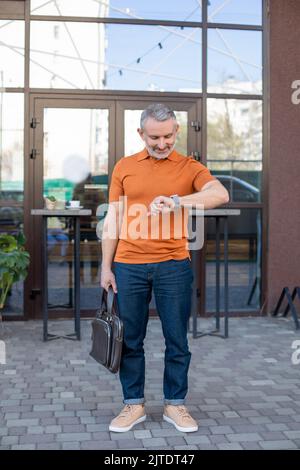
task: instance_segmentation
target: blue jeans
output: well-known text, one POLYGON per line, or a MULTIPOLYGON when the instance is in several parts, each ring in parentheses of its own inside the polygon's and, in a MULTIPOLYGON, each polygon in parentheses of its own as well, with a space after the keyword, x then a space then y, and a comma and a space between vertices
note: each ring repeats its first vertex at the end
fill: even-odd
POLYGON ((188 348, 187 331, 188 323, 191 307, 191 286, 193 277, 190 260, 187 258, 183 260, 170 260, 157 263, 131 264, 118 262, 114 262, 114 270, 118 289, 117 300, 120 316, 124 324, 124 341, 120 371, 120 376, 125 404, 135 404, 144 403, 145 361, 143 344, 146 332, 152 288, 154 292, 157 310, 161 321, 165 342, 165 362, 163 387, 165 404, 179 405, 184 403, 188 388, 188 372, 191 355, 188 348))

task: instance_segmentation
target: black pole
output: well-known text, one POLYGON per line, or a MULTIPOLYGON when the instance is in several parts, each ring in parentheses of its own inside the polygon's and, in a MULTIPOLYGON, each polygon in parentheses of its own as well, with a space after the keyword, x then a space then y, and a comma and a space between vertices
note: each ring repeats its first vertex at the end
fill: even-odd
POLYGON ((220 328, 220 219, 217 215, 216 218, 216 329, 219 330, 220 328))
POLYGON ((225 216, 224 219, 224 306, 225 328, 225 338, 229 337, 228 336, 228 217, 225 216))
POLYGON ((43 286, 42 292, 43 291, 42 297, 43 301, 42 300, 43 306, 43 340, 47 342, 48 336, 48 271, 47 273, 48 267, 47 244, 47 216, 42 217, 43 234, 42 253, 43 278, 42 282, 43 286))
POLYGON ((74 255, 74 266, 75 288, 75 330, 78 340, 80 340, 80 282, 80 216, 74 217, 75 231, 74 255))

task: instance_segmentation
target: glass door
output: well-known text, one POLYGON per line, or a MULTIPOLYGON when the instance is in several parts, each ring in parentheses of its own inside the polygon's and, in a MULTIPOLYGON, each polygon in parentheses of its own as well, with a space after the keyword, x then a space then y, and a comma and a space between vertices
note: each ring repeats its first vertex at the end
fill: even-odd
MULTIPOLYGON (((187 97, 165 98, 161 96, 156 98, 123 100, 117 102, 116 111, 116 119, 119 124, 119 138, 116 142, 116 146, 118 158, 124 155, 131 155, 143 149, 143 144, 136 130, 140 127, 140 121, 141 111, 147 107, 152 102, 156 102, 168 104, 174 111, 178 122, 180 126, 175 148, 178 152, 184 155, 193 155, 196 159, 201 160, 201 100, 193 98, 189 100, 187 97)), ((191 252, 192 263, 194 275, 193 290, 193 299, 192 308, 200 312, 203 307, 203 300, 199 292, 204 292, 203 285, 205 285, 204 276, 204 269, 202 252, 191 252)), ((156 314, 156 307, 153 294, 150 306, 150 312, 156 314)))
POLYGON ((201 148, 201 133, 196 133, 192 125, 198 119, 200 119, 201 105, 200 100, 186 101, 179 99, 174 101, 163 99, 159 96, 158 101, 153 100, 124 100, 117 102, 116 112, 117 114, 117 123, 119 123, 120 131, 119 138, 116 143, 116 152, 118 156, 131 155, 143 149, 143 144, 136 130, 140 127, 140 118, 142 110, 146 108, 152 102, 158 102, 167 104, 174 110, 180 126, 180 129, 176 144, 176 150, 185 155, 197 154, 201 148))
MULTIPOLYGON (((143 145, 137 133, 141 111, 152 102, 166 102, 175 110, 180 126, 180 132, 176 148, 182 154, 189 155, 201 149, 201 132, 195 131, 195 123, 200 116, 201 107, 199 102, 194 99, 163 100, 159 97, 137 100, 122 96, 106 99, 95 96, 89 98, 71 95, 60 98, 56 94, 52 96, 31 95, 31 107, 32 113, 30 146, 31 150, 28 167, 28 180, 30 185, 28 204, 30 208, 44 208, 46 198, 55 197, 57 208, 63 208, 71 200, 79 201, 80 206, 92 211, 91 217, 82 217, 80 221, 81 244, 80 249, 80 278, 81 316, 94 314, 99 305, 99 288, 101 257, 101 243, 96 234, 96 226, 99 221, 96 214, 99 205, 108 201, 108 189, 111 174, 116 161, 125 155, 130 155, 142 149, 143 145)), ((67 218, 59 217, 48 218, 47 246, 48 258, 48 293, 50 317, 72 316, 74 267, 73 256, 74 231, 67 218)), ((41 256, 42 232, 41 221, 36 217, 28 217, 29 249, 32 255, 31 271, 27 284, 28 293, 25 297, 25 307, 32 317, 41 318, 41 275, 42 271, 41 256)))
MULTIPOLYGON (((92 211, 92 215, 80 217, 80 260, 81 310, 92 311, 99 307, 99 284, 101 257, 101 244, 96 234, 96 227, 98 220, 96 213, 99 205, 108 202, 108 178, 114 158, 114 140, 112 136, 112 127, 114 127, 114 103, 99 100, 35 98, 33 102, 34 119, 32 161, 34 185, 32 208, 43 208, 47 199, 55 198, 56 208, 64 208, 75 199, 81 207, 92 211)), ((48 265, 48 288, 49 310, 52 316, 71 314, 70 310, 73 306, 73 284, 74 274, 73 257, 74 229, 69 218, 51 216, 48 220, 47 241, 48 265)), ((30 296, 35 305, 35 317, 39 316, 41 298, 40 293, 41 285, 41 222, 33 217, 34 230, 31 238, 36 272, 30 296)))

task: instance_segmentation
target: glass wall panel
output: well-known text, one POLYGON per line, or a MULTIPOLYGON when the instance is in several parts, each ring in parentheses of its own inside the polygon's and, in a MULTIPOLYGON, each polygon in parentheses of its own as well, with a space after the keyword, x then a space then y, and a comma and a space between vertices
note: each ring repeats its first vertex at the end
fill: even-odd
MULTIPOLYGON (((23 177, 24 173, 23 168, 23 157, 24 111, 24 98, 23 94, 15 93, 4 93, 0 91, 0 197, 1 209, 4 206, 14 205, 14 203, 19 203, 23 206, 23 192, 24 188, 23 177)), ((10 232, 15 230, 20 227, 19 222, 16 228, 15 225, 10 232)), ((7 226, 4 230, 2 225, 1 232, 8 231, 7 226)))
MULTIPOLYGON (((13 235, 17 235, 21 230, 23 233, 23 201, 24 197, 23 193, 24 189, 23 176, 23 141, 24 127, 23 123, 24 119, 24 99, 23 94, 15 93, 3 93, 0 89, 0 233, 7 233, 13 235)), ((19 282, 14 284, 7 298, 6 304, 3 313, 19 314, 23 312, 23 282, 19 282)))
MULTIPOLYGON (((241 311, 245 310, 258 309, 260 305, 261 257, 261 213, 260 209, 242 209, 240 216, 229 217, 229 305, 229 311, 241 311)), ((215 293, 216 279, 215 233, 215 221, 208 218, 207 223, 206 264, 206 312, 212 312, 216 310, 216 297, 215 293)), ((220 281, 221 289, 220 302, 221 310, 224 310, 224 266, 222 261, 220 272, 220 281)), ((223 260, 223 240, 221 243, 221 260, 223 260)))
POLYGON ((24 87, 24 21, 6 20, 0 20, 0 88, 7 87, 24 87))
MULTIPOLYGON (((124 141, 125 147, 125 155, 127 156, 131 155, 140 151, 145 147, 137 131, 140 126, 140 122, 141 110, 132 110, 126 109, 124 115, 124 133, 125 137, 124 141)), ((187 140, 188 118, 188 113, 184 111, 175 111, 176 117, 179 124, 180 128, 176 143, 176 150, 184 155, 187 155, 187 140)))
POLYGON ((255 31, 244 31, 230 30, 210 29, 208 32, 208 92, 213 93, 262 94, 262 36, 261 32, 255 31))
MULTIPOLYGON (((108 153, 109 109, 73 109, 45 108, 44 113, 44 177, 43 192, 45 197, 51 195, 56 196, 58 207, 64 208, 67 201, 72 200, 79 200, 81 207, 92 210, 92 215, 80 217, 81 254, 80 265, 81 293, 81 308, 86 309, 99 307, 99 273, 101 258, 101 245, 96 234, 98 219, 96 212, 99 205, 107 202, 108 194, 108 153)), ((73 258, 74 228, 68 223, 69 219, 56 217, 50 217, 48 221, 48 253, 49 259, 48 270, 50 307, 67 306, 72 306, 72 294, 73 258)))
POLYGON ((212 172, 217 176, 230 192, 232 202, 260 202, 262 163, 262 101, 250 100, 215 99, 208 99, 207 105, 208 127, 208 134, 207 163, 212 172))
POLYGON ((260 0, 209 0, 208 5, 208 21, 222 23, 231 23, 255 25, 261 25, 262 21, 262 1, 260 0))
POLYGON ((159 0, 153 0, 150 2, 147 0, 129 0, 125 2, 121 0, 56 0, 45 2, 45 0, 31 0, 31 14, 36 15, 78 16, 85 17, 101 17, 151 19, 201 21, 201 0, 187 0, 183 1, 165 0, 163 2, 159 0))
POLYGON ((169 28, 157 26, 145 26, 79 23, 32 22, 31 27, 31 64, 30 83, 32 87, 61 88, 138 90, 159 91, 201 91, 201 30, 196 28, 169 28), (122 48, 119 47, 122 40, 122 48))

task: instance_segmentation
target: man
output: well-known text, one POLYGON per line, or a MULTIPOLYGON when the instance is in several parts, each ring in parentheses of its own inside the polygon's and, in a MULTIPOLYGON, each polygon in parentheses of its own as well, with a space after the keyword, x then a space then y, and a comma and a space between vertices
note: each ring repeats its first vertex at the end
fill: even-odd
POLYGON ((175 220, 185 206, 200 206, 206 209, 215 207, 228 202, 228 193, 221 183, 212 176, 207 168, 192 158, 181 155, 174 150, 177 135, 179 128, 174 111, 164 104, 152 104, 142 112, 139 133, 146 147, 143 151, 119 161, 114 168, 110 188, 108 212, 103 226, 101 286, 107 290, 110 284, 117 295, 119 313, 124 323, 124 344, 120 369, 120 379, 122 386, 125 406, 119 415, 111 421, 109 429, 115 432, 125 432, 146 419, 144 404, 145 363, 143 344, 146 333, 149 305, 153 287, 158 315, 161 321, 166 346, 163 390, 165 403, 163 419, 183 432, 195 432, 199 427, 184 405, 188 387, 188 371, 191 355, 188 348, 187 327, 191 306, 191 285, 193 280, 186 233, 180 237, 176 236, 175 220), (166 224, 162 218, 169 215, 169 236, 162 236, 161 231, 166 224), (136 213, 141 217, 135 222, 136 213), (111 268, 114 260, 114 274, 111 268))

